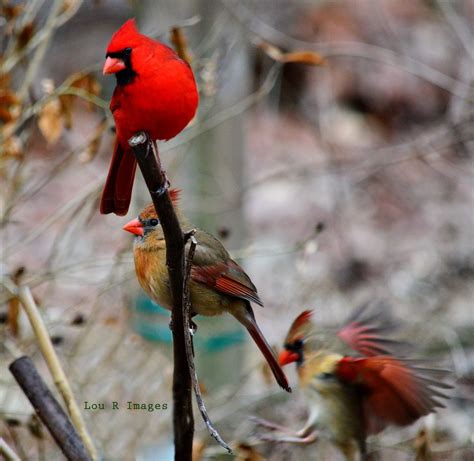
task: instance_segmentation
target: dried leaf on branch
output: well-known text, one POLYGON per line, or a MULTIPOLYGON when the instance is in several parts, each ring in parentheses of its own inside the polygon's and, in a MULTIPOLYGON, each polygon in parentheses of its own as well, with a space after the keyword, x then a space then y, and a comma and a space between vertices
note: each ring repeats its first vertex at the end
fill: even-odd
POLYGON ((314 66, 322 66, 326 64, 326 61, 324 57, 318 53, 308 50, 303 50, 291 52, 284 52, 279 48, 267 42, 260 42, 258 46, 271 58, 276 61, 282 63, 297 63, 314 66))
POLYGON ((183 31, 180 27, 173 27, 171 30, 171 41, 175 50, 179 57, 185 61, 190 65, 192 61, 192 57, 188 47, 186 37, 183 31))
MULTIPOLYGON (((55 144, 61 135, 65 126, 62 114, 62 107, 58 98, 53 98, 44 104, 44 105, 40 111, 38 118, 38 126, 42 134, 49 144, 51 145, 55 144)), ((50 83, 46 83, 46 85, 50 85, 50 83)))

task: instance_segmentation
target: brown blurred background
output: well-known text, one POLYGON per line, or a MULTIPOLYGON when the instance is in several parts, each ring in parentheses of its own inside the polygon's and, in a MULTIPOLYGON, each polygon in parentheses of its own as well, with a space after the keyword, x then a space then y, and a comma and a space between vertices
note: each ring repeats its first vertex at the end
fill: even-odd
MULTIPOLYGON (((1 272, 31 286, 79 403, 119 401, 121 411, 83 411, 94 442, 105 460, 168 460, 172 449, 170 388, 172 369, 167 317, 145 298, 134 277, 130 236, 121 230, 127 218, 98 215, 98 200, 111 155, 114 125, 107 108, 115 80, 100 75, 106 47, 113 32, 129 17, 136 16, 141 31, 169 43, 169 29, 178 24, 186 35, 201 96, 199 114, 189 127, 172 141, 159 145, 172 185, 183 189, 181 206, 199 226, 219 235, 255 282, 266 308, 256 310, 257 320, 270 342, 279 348, 291 321, 302 309, 314 309, 316 322, 323 328, 339 324, 360 302, 384 298, 402 324, 400 335, 418 346, 418 356, 452 370, 451 383, 455 384, 447 408, 406 429, 389 429, 372 442, 383 460, 415 460, 414 440, 422 427, 429 429, 434 460, 472 460, 474 455, 474 323, 473 92, 474 9, 468 0, 271 0, 51 1, 3 2, 0 23, 0 212, 1 272), (276 62, 261 43, 274 45, 282 51, 312 50, 325 58, 325 67, 276 62), (168 411, 126 411, 127 401, 168 403, 168 411)), ((298 392, 288 396, 277 389, 254 346, 232 318, 198 319, 197 348, 198 371, 211 417, 225 439, 235 444, 238 460, 341 460, 336 450, 324 441, 306 448, 257 443, 249 415, 256 414, 299 428, 305 422, 305 410, 298 392)), ((2 287, 0 311, 0 435, 26 460, 60 460, 62 456, 47 432, 34 422, 33 410, 8 371, 8 365, 19 352, 30 355, 52 388, 52 384, 27 320, 2 287)), ((211 440, 196 413, 197 460, 228 459, 211 440)), ((129 218, 134 217, 149 198, 139 174, 129 218)), ((296 373, 288 372, 296 388, 296 373)))

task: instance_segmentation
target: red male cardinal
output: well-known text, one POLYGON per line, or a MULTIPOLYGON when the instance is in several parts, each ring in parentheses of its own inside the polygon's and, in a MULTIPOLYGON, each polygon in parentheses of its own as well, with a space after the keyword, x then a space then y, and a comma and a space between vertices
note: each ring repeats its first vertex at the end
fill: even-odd
MULTIPOLYGON (((274 354, 257 325, 250 302, 263 306, 256 289, 249 277, 237 263, 233 261, 224 247, 215 237, 204 231, 197 229, 194 235, 197 242, 189 284, 192 314, 212 316, 227 312, 234 316, 247 330, 265 357, 279 385, 289 392, 291 391, 287 379, 274 354)), ((163 231, 153 205, 149 204, 137 218, 124 225, 123 229, 136 235, 134 246, 134 258, 137 277, 141 286, 153 300, 168 310, 172 310, 172 304, 166 260, 166 248, 163 231)), ((185 232, 195 228, 176 210, 182 228, 185 232)), ((176 203, 178 191, 171 190, 171 199, 176 203)))
POLYGON ((266 421, 258 420, 259 423, 272 429, 282 431, 289 435, 282 437, 270 437, 269 440, 298 443, 310 443, 316 440, 317 429, 321 429, 343 453, 348 461, 354 461, 359 458, 368 459, 366 451, 366 439, 368 435, 378 433, 389 425, 406 426, 443 405, 437 399, 447 398, 439 389, 451 388, 438 379, 447 372, 443 370, 426 369, 390 355, 391 346, 396 347, 396 343, 381 336, 388 328, 383 323, 380 313, 367 316, 367 309, 360 309, 337 334, 331 343, 318 337, 310 320, 312 311, 306 311, 299 315, 293 323, 286 338, 279 360, 281 365, 296 362, 299 382, 306 396, 309 409, 309 417, 303 430, 295 432, 266 421), (349 347, 360 356, 350 356, 337 351, 337 341, 340 349, 349 347))
POLYGON ((110 105, 110 109, 115 121, 117 137, 107 179, 101 200, 100 209, 102 214, 113 213, 123 215, 127 213, 130 202, 136 166, 136 161, 127 141, 137 132, 146 131, 153 140, 168 140, 182 131, 194 116, 198 105, 198 92, 191 68, 185 61, 181 60, 173 50, 161 43, 139 33, 134 20, 130 18, 113 36, 106 51, 106 59, 103 70, 103 74, 115 74, 117 83, 110 105))

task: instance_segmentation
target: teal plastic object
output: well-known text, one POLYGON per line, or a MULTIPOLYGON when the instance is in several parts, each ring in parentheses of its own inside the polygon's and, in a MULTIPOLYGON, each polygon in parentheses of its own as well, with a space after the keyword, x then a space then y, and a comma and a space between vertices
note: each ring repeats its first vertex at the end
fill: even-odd
MULTIPOLYGON (((244 328, 234 319, 230 317, 230 323, 226 321, 226 316, 220 316, 211 318, 199 316, 196 321, 198 325, 198 331, 194 338, 194 344, 196 348, 201 349, 207 352, 214 352, 221 351, 234 346, 241 345, 246 339, 244 328)), ((139 295, 132 309, 132 327, 138 334, 148 341, 170 345, 172 342, 172 335, 169 327, 170 313, 147 297, 143 295, 139 295)))

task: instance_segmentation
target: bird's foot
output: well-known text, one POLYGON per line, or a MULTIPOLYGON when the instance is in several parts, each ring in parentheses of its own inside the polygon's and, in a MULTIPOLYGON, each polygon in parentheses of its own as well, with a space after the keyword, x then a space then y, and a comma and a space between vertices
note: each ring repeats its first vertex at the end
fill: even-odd
MULTIPOLYGON (((194 336, 198 328, 196 324, 193 320, 190 320, 190 326, 189 331, 191 336, 194 336)), ((169 327, 170 331, 173 331, 173 322, 171 318, 169 322, 169 327)))
POLYGON ((264 419, 253 416, 250 418, 253 423, 258 426, 263 427, 272 431, 277 431, 279 432, 295 434, 295 432, 289 429, 274 422, 264 419))
POLYGON ((197 229, 194 228, 184 233, 183 237, 184 241, 184 244, 186 244, 190 238, 191 239, 194 236, 197 230, 197 229))
POLYGON ((165 176, 165 181, 162 187, 160 187, 156 190, 151 192, 153 193, 152 194, 158 197, 162 196, 164 194, 169 190, 170 186, 170 182, 165 172, 163 172, 165 176))
POLYGON ((190 326, 189 331, 191 336, 193 337, 197 330, 197 324, 192 320, 190 320, 190 326))
POLYGON ((271 434, 258 434, 258 438, 263 441, 278 443, 285 443, 300 444, 304 445, 314 443, 317 439, 317 435, 316 431, 304 437, 292 436, 284 435, 286 436, 278 436, 271 434))
POLYGON ((148 138, 147 134, 145 132, 141 131, 132 136, 128 141, 129 144, 132 148, 145 143, 147 142, 148 138))
POLYGON ((273 432, 269 433, 258 433, 257 435, 259 439, 263 441, 302 444, 309 444, 315 442, 317 439, 317 432, 311 424, 298 431, 282 426, 274 422, 264 419, 256 417, 251 417, 251 419, 257 426, 261 426, 273 432))

